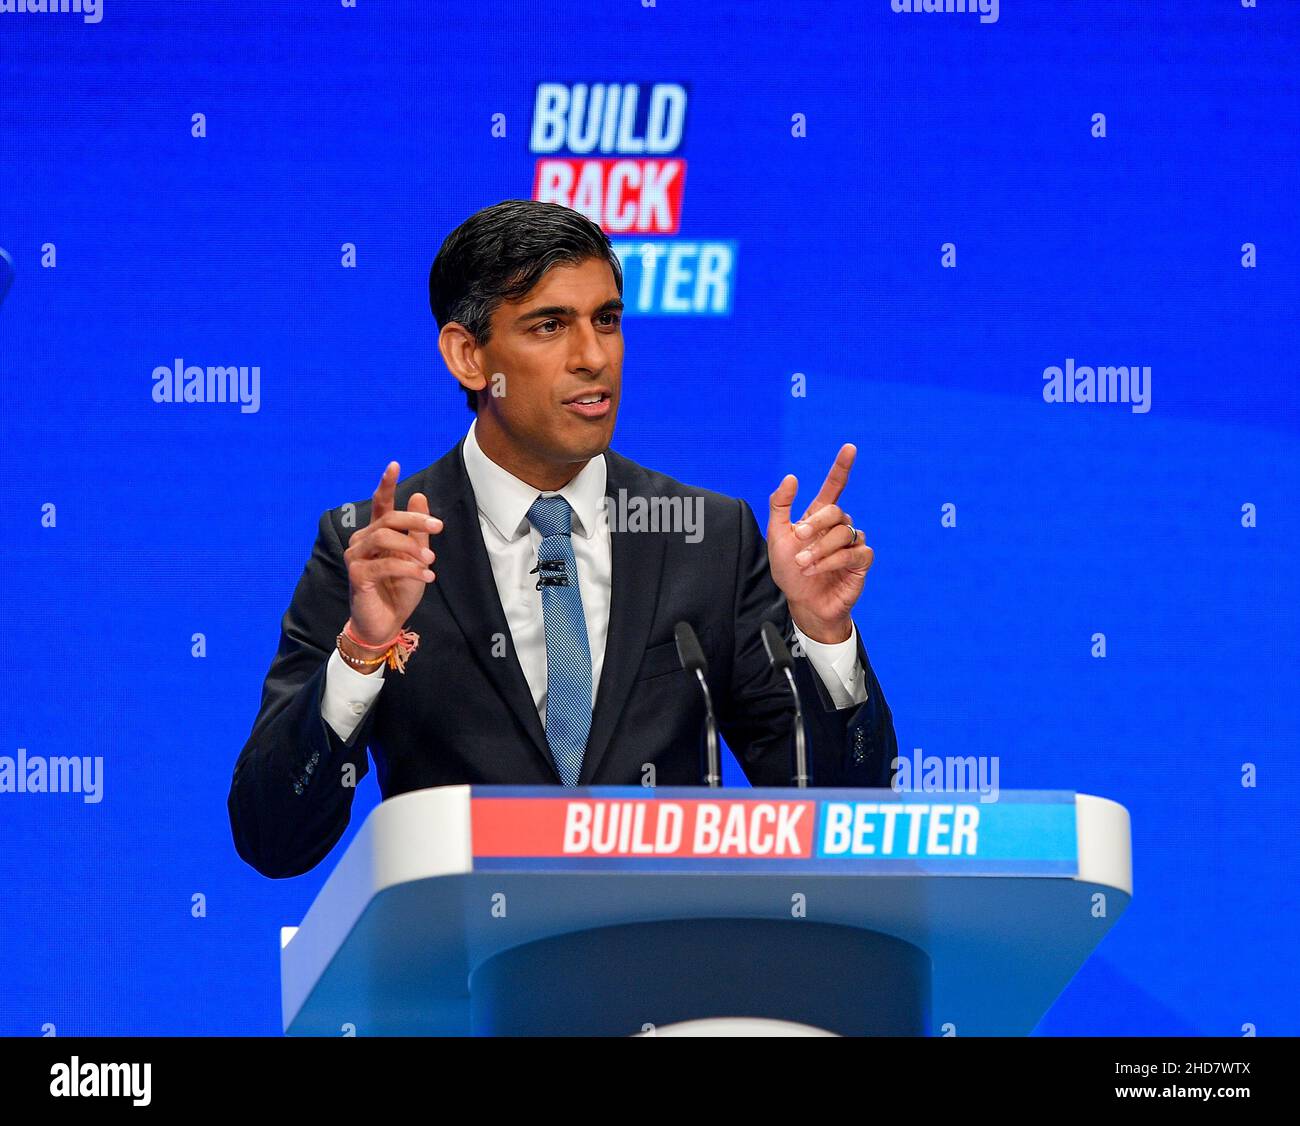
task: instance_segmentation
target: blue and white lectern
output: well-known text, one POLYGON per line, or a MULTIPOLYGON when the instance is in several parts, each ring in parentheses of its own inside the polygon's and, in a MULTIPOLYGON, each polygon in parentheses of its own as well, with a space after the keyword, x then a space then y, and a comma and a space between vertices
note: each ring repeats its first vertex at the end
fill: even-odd
POLYGON ((771 1018, 844 1034, 1028 1034, 1126 907, 1132 894, 1129 813, 1110 800, 1064 792, 1005 792, 991 802, 974 793, 899 793, 889 790, 493 787, 455 786, 403 794, 374 808, 298 928, 283 928, 281 957, 283 1021, 288 1034, 629 1034, 708 1017, 771 1018))

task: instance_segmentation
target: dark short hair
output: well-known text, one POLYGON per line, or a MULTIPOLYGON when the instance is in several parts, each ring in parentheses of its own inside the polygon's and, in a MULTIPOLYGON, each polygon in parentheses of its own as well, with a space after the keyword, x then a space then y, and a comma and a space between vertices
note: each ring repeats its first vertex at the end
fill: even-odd
MULTIPOLYGON (((599 226, 581 214, 559 204, 527 200, 507 200, 477 212, 448 234, 431 267, 429 281, 430 308, 440 330, 449 322, 459 323, 482 345, 491 339, 491 317, 502 302, 518 300, 534 288, 548 269, 557 264, 576 264, 594 258, 609 262, 621 298, 623 293, 623 271, 609 239, 599 226)), ((469 410, 477 411, 477 391, 465 390, 469 410)))

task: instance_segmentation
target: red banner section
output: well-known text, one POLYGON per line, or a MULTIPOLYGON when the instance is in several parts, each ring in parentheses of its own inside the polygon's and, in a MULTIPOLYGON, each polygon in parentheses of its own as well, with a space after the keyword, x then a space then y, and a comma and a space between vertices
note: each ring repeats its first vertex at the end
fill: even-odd
POLYGON ((616 799, 586 799, 472 798, 473 853, 475 857, 711 857, 804 858, 812 856, 815 801, 616 799))
POLYGON ((578 211, 596 222, 611 236, 630 234, 664 235, 675 233, 679 230, 686 162, 681 159, 544 157, 536 161, 533 199, 556 203, 578 211))

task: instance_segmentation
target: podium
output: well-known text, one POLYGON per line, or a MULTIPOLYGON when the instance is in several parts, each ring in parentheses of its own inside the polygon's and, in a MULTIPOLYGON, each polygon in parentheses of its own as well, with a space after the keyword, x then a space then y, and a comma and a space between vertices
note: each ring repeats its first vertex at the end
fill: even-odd
POLYGON ((1132 892, 1129 815, 1108 799, 1061 791, 1011 791, 995 794, 879 790, 451 786, 398 795, 373 809, 297 928, 282 928, 282 1024, 289 1035, 629 1035, 708 1018, 765 1018, 847 1035, 1028 1035, 1127 906, 1132 892))

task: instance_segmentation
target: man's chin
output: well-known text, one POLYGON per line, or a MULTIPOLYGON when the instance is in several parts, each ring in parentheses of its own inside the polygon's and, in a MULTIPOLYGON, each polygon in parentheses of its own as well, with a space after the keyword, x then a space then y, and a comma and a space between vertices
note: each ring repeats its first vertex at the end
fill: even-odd
POLYGON ((590 433, 580 436, 570 447, 575 461, 585 461, 602 454, 608 450, 612 443, 614 427, 611 419, 607 427, 591 428, 590 433))
POLYGON ((612 442, 612 432, 601 441, 582 447, 582 451, 575 455, 574 460, 585 462, 602 455, 609 449, 612 442))

